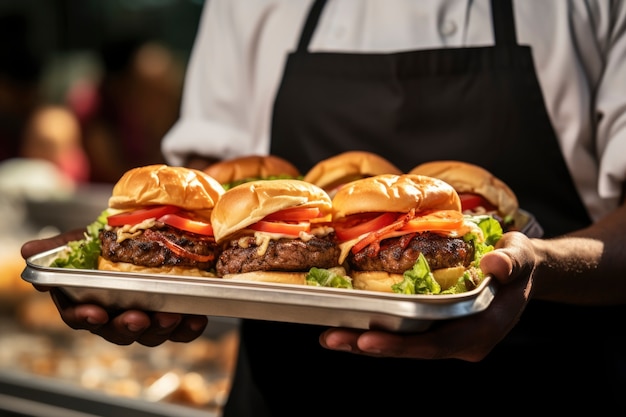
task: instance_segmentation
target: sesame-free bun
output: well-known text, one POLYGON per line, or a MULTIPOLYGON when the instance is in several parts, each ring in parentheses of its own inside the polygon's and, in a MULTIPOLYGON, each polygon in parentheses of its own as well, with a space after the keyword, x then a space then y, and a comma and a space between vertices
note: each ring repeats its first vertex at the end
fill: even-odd
POLYGON ((456 210, 460 211, 461 207, 459 196, 453 187, 447 183, 439 179, 426 176, 405 174, 399 175, 385 174, 354 181, 339 189, 332 200, 333 206, 333 219, 337 220, 353 214, 372 212, 392 212, 405 213, 415 208, 416 212, 433 209, 444 210, 456 210))
POLYGON ((393 293, 392 286, 403 281, 403 275, 401 274, 390 273, 383 271, 353 271, 350 275, 352 279, 353 288, 356 290, 361 290, 393 293))
POLYGON ((171 266, 153 267, 149 267, 123 262, 113 262, 100 256, 98 260, 97 270, 108 271, 130 273, 155 274, 177 275, 199 277, 216 277, 215 273, 191 267, 171 266))
POLYGON ((301 175, 299 171, 293 164, 286 160, 277 156, 271 155, 251 155, 220 161, 215 163, 204 169, 204 172, 214 178, 222 184, 230 184, 234 182, 249 179, 264 179, 272 177, 289 177, 296 178, 301 175))
MULTIPOLYGON (((403 281, 404 278, 402 274, 392 273, 381 271, 352 271, 350 275, 352 279, 354 289, 384 292, 393 292, 392 286, 403 281)), ((442 290, 446 290, 456 284, 466 270, 463 266, 437 269, 431 271, 434 278, 441 287, 442 290)))
POLYGON ((235 281, 251 281, 269 283, 305 285, 307 272, 294 272, 272 271, 254 271, 240 274, 228 274, 221 277, 223 279, 229 279, 235 281))
POLYGON ((207 211, 212 209, 217 201, 224 192, 222 185, 212 177, 199 170, 170 166, 162 164, 157 164, 134 168, 124 173, 114 187, 108 202, 110 208, 122 210, 126 210, 155 205, 173 205, 191 211, 207 211))
POLYGON ((260 180, 247 182, 234 187, 225 192, 214 207, 211 216, 211 223, 213 227, 215 238, 218 243, 233 233, 245 228, 271 214, 284 209, 296 207, 318 207, 322 213, 330 213, 332 205, 330 197, 324 190, 310 183, 295 179, 278 179, 276 180, 260 180))
POLYGON ((312 183, 328 191, 335 189, 337 187, 354 180, 382 174, 402 174, 401 170, 389 161, 379 155, 365 151, 348 151, 320 161, 312 167, 305 175, 303 179, 308 182, 312 183))
POLYGON ((514 192, 509 188, 507 184, 497 178, 490 172, 480 166, 461 161, 449 160, 442 160, 440 161, 433 161, 421 164, 412 169, 409 173, 429 176, 441 179, 454 187, 458 193, 471 193, 480 195, 496 207, 503 216, 513 216, 518 210, 519 206, 517 198, 514 192))

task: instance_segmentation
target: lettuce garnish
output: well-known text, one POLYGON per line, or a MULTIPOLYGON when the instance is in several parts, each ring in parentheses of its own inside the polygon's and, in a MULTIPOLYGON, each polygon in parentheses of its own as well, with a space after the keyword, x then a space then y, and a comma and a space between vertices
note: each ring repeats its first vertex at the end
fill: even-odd
POLYGON ((316 286, 353 289, 351 278, 335 271, 331 269, 325 269, 313 267, 309 271, 306 276, 306 284, 312 286, 316 286))
POLYGON ((98 258, 101 253, 101 245, 99 235, 100 231, 105 227, 108 215, 107 210, 104 210, 95 221, 88 225, 83 239, 72 241, 67 243, 67 249, 60 254, 49 266, 54 267, 78 269, 97 269, 98 258))

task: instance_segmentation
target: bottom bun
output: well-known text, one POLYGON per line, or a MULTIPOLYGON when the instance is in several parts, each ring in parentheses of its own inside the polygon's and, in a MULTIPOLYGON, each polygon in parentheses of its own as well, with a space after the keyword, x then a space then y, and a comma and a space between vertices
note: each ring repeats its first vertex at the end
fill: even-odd
POLYGON ((392 285, 402 282, 404 278, 402 274, 394 274, 381 271, 353 271, 349 274, 352 277, 354 289, 363 290, 382 292, 393 292, 392 285))
MULTIPOLYGON (((353 280, 353 286, 355 289, 384 292, 393 292, 392 285, 402 282, 404 278, 402 274, 395 274, 382 271, 353 271, 350 275, 353 280)), ((441 290, 445 290, 456 284, 459 278, 463 275, 465 268, 461 266, 458 267, 444 268, 431 271, 434 278, 441 287, 441 290)))
POLYGON ((98 270, 120 272, 151 274, 181 275, 185 276, 208 277, 216 278, 215 272, 214 273, 196 268, 188 268, 177 266, 149 267, 141 266, 123 262, 113 262, 99 256, 98 263, 98 270))
POLYGON ((222 279, 241 280, 264 282, 268 282, 284 284, 292 284, 305 285, 307 272, 288 272, 266 271, 254 271, 240 274, 228 274, 223 276, 222 279))

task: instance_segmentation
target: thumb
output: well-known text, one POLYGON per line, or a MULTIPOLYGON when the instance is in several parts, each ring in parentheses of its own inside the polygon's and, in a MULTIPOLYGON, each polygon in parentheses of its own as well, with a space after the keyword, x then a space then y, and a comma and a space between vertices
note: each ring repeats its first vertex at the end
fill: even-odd
POLYGON ((495 250, 484 255, 480 263, 481 268, 485 274, 489 274, 496 278, 499 282, 504 283, 510 282, 520 276, 529 276, 535 267, 535 256, 531 240, 523 234, 518 232, 510 232, 503 235, 497 245, 495 250))

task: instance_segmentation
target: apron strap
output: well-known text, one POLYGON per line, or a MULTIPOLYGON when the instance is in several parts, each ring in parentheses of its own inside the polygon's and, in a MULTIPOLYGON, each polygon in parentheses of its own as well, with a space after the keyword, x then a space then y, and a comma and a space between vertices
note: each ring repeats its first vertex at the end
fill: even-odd
POLYGON ((516 31, 512 0, 491 0, 492 17, 493 23, 495 44, 499 46, 512 46, 517 45, 516 31))
POLYGON ((316 0, 309 11, 307 19, 303 28, 297 50, 297 52, 306 52, 311 39, 314 32, 316 28, 319 18, 327 0, 316 0))

